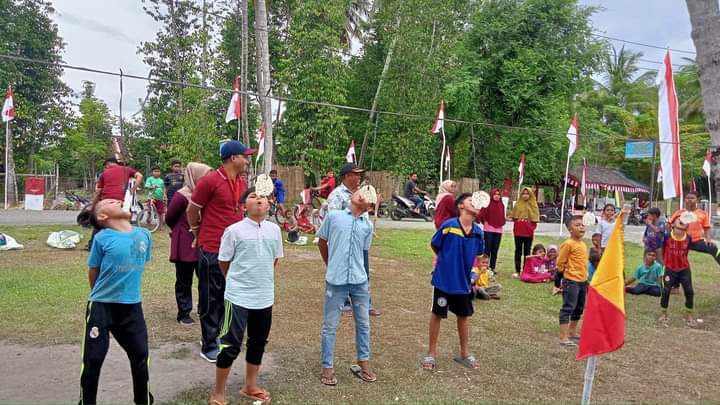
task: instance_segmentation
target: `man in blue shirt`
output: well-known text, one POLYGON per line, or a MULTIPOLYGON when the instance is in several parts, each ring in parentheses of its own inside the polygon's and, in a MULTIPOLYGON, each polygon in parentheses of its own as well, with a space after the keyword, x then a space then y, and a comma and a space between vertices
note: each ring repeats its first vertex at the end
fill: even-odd
POLYGON ((327 266, 325 289, 324 317, 321 338, 322 370, 321 382, 326 385, 337 385, 333 369, 333 361, 337 326, 340 318, 343 303, 349 294, 351 299, 356 332, 357 364, 351 367, 352 372, 364 381, 372 382, 377 379, 369 365, 370 343, 369 299, 368 278, 364 265, 364 252, 370 249, 373 227, 366 213, 376 203, 367 199, 362 190, 353 192, 348 209, 331 211, 323 222, 318 232, 320 253, 327 266))
POLYGON ((130 213, 122 210, 122 201, 113 199, 104 199, 96 204, 90 218, 91 225, 101 230, 94 238, 88 260, 89 271, 88 276, 91 289, 86 310, 86 322, 82 350, 81 385, 82 390, 80 404, 95 404, 101 368, 109 346, 109 336, 111 332, 118 343, 126 352, 130 361, 135 404, 150 404, 154 401, 149 391, 148 350, 148 336, 141 304, 141 280, 145 264, 151 258, 152 242, 149 232, 145 229, 134 227, 130 224, 130 213))
POLYGON ((453 360, 471 369, 477 369, 479 364, 476 358, 469 353, 469 334, 468 319, 473 313, 471 285, 472 268, 476 257, 484 253, 483 231, 473 220, 479 211, 472 205, 472 195, 464 192, 456 200, 459 217, 449 219, 442 224, 431 240, 431 248, 437 255, 437 264, 432 274, 433 296, 432 311, 429 330, 429 347, 427 356, 422 361, 423 368, 430 370, 434 369, 441 320, 447 318, 448 310, 457 316, 457 326, 460 344, 460 356, 453 360))

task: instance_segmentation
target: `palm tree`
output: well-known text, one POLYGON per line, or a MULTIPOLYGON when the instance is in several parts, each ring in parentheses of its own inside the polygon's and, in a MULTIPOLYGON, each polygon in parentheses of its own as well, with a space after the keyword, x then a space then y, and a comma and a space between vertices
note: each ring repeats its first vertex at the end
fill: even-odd
POLYGON ((679 101, 681 102, 680 109, 680 116, 684 119, 701 123, 703 122, 703 100, 701 91, 698 67, 694 60, 690 58, 683 58, 687 63, 682 66, 675 75, 675 84, 678 94, 679 101))
POLYGON ((637 79, 634 78, 638 71, 637 62, 642 57, 642 53, 625 49, 624 44, 619 51, 614 47, 606 54, 603 62, 604 76, 604 83, 597 83, 611 95, 617 98, 620 105, 624 107, 627 103, 628 92, 633 83, 646 80, 642 76, 637 79))
POLYGON ((373 8, 373 0, 350 0, 347 5, 346 12, 345 26, 341 36, 341 40, 348 50, 351 48, 353 40, 362 40, 364 36, 364 24, 368 18, 372 8, 373 8))

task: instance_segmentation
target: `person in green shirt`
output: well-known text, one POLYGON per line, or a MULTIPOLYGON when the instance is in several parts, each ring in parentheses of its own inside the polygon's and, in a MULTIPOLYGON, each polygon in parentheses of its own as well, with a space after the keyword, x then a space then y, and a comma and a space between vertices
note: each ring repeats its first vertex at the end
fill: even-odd
POLYGON ((151 199, 158 213, 160 225, 159 226, 159 230, 163 229, 164 225, 165 203, 164 199, 165 193, 164 186, 164 181, 161 177, 162 173, 159 166, 153 166, 151 170, 151 176, 146 179, 145 187, 148 191, 148 198, 151 199))
POLYGON ((659 297, 661 296, 661 288, 662 266, 656 262, 656 250, 649 248, 644 251, 644 263, 638 267, 633 276, 626 281, 626 292, 637 295, 644 294, 659 297), (637 280, 637 284, 634 288, 630 286, 637 280))

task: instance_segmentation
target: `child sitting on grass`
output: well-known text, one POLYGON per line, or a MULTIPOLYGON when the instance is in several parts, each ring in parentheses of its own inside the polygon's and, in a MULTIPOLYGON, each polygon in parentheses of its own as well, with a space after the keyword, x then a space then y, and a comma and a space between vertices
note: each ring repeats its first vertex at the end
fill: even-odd
POLYGON ((310 234, 314 234, 317 230, 316 226, 311 223, 309 216, 310 212, 313 209, 309 206, 305 206, 299 211, 297 218, 297 228, 300 232, 310 234))
POLYGON ((152 404, 153 398, 149 390, 149 368, 148 335, 141 302, 141 281, 145 263, 151 259, 152 240, 147 229, 131 226, 130 213, 122 210, 122 200, 104 199, 96 203, 89 215, 89 220, 94 228, 101 229, 93 240, 88 260, 90 291, 85 317, 86 321, 82 347, 81 388, 80 404, 95 404, 101 369, 109 347, 111 333, 120 346, 125 350, 130 361, 133 385, 134 404, 152 404))
POLYGON ((499 293, 501 289, 501 285, 496 282, 496 276, 493 271, 489 269, 489 256, 486 254, 482 254, 476 258, 471 274, 471 283, 473 286, 474 297, 481 300, 500 299, 499 293))
POLYGON ((538 244, 533 247, 532 255, 526 257, 525 260, 523 271, 520 276, 521 281, 531 283, 542 283, 550 281, 552 277, 545 267, 545 249, 542 244, 538 244))
POLYGON ((557 268, 557 263, 558 249, 557 245, 549 245, 547 251, 545 261, 545 266, 546 270, 550 273, 552 279, 553 279, 557 268))
POLYGON ((626 281, 626 286, 625 291, 633 295, 645 294, 657 297, 661 297, 662 266, 656 262, 656 250, 652 248, 646 248, 644 255, 644 263, 637 268, 633 276, 626 281), (636 281, 639 283, 634 287, 630 286, 636 281))

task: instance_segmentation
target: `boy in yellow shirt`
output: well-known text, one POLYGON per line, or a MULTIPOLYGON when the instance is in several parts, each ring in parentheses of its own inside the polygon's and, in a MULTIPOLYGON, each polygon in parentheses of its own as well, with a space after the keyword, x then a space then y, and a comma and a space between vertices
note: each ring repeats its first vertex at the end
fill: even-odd
POLYGON ((471 271, 471 283, 473 287, 473 293, 474 297, 481 300, 500 299, 499 293, 501 289, 501 285, 495 282, 495 275, 489 268, 489 257, 486 253, 481 255, 477 256, 473 267, 471 271))
POLYGON ((585 304, 588 285, 588 270, 587 266, 588 260, 587 248, 582 239, 586 230, 581 216, 573 216, 566 225, 571 237, 561 244, 557 262, 557 271, 555 279, 555 286, 559 288, 562 281, 563 303, 559 313, 559 342, 562 347, 575 347, 579 338, 577 331, 577 325, 582 316, 585 304))

